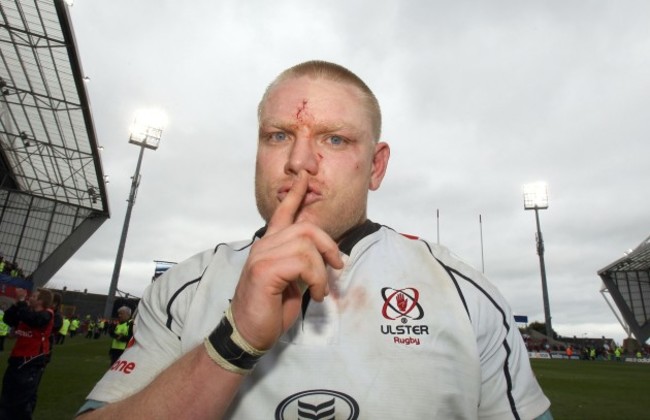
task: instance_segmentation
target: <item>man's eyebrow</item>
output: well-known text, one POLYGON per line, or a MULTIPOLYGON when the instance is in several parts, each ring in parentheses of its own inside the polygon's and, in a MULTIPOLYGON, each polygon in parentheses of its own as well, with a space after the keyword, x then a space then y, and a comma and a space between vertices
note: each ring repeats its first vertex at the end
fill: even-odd
MULTIPOLYGON (((353 125, 340 122, 339 123, 325 122, 318 122, 313 125, 313 131, 320 133, 348 131, 357 134, 361 132, 361 130, 353 125)), ((267 129, 270 127, 274 127, 288 131, 295 130, 299 124, 294 121, 284 121, 267 118, 260 121, 259 126, 260 130, 267 129)))

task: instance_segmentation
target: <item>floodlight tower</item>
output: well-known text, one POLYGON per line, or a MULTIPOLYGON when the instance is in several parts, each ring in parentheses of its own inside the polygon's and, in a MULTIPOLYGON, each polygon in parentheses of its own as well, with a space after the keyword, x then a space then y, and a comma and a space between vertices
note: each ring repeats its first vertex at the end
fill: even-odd
POLYGON ((166 123, 166 119, 163 113, 157 110, 141 110, 136 113, 135 119, 130 131, 129 143, 140 146, 140 151, 139 156, 134 174, 132 178, 130 193, 127 201, 128 205, 116 257, 114 268, 104 311, 104 318, 110 318, 111 316, 121 268, 124 251, 132 210, 140 181, 140 169, 145 149, 155 150, 159 147, 162 131, 166 123))
POLYGON ((524 185, 524 210, 534 210, 535 214, 537 231, 536 239, 537 251, 539 258, 543 297, 546 333, 548 337, 553 338, 547 283, 544 256, 544 245, 540 225, 539 210, 548 209, 548 193, 546 183, 538 182, 524 185))

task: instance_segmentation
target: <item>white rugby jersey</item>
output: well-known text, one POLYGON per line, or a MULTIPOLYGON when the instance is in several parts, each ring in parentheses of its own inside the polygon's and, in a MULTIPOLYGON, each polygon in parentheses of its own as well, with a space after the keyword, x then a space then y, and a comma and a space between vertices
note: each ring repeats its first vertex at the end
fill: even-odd
MULTIPOLYGON (((227 419, 373 419, 388 418, 435 419, 532 419, 544 413, 550 405, 533 375, 526 350, 509 307, 500 293, 481 274, 452 256, 447 249, 418 239, 409 238, 369 221, 347 235, 340 245, 345 263, 343 270, 330 270, 330 295, 321 303, 304 299, 302 317, 259 362, 252 374, 248 376, 229 410, 227 419)), ((252 241, 220 244, 215 249, 201 253, 170 269, 148 288, 139 306, 134 329, 135 344, 127 350, 90 393, 87 399, 108 402, 117 401, 138 391, 178 358, 198 345, 215 328, 228 306, 252 243, 264 233, 261 229, 252 241)))

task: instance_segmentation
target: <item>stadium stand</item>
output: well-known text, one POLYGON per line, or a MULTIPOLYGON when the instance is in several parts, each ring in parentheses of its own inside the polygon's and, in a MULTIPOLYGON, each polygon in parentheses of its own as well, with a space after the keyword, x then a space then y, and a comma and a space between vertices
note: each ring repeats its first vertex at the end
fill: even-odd
POLYGON ((20 267, 20 275, 1 275, 0 284, 27 280, 31 288, 43 286, 83 244, 109 216, 107 194, 92 114, 67 5, 63 0, 0 0, 0 252, 4 260, 20 267))
MULTIPOLYGON (((608 292, 624 320, 619 319, 624 328, 628 331, 628 335, 632 334, 640 344, 645 343, 650 337, 650 235, 640 245, 606 267, 597 272, 605 285, 601 291, 607 301, 606 292, 608 292)), ((618 319, 618 314, 614 312, 618 319)))

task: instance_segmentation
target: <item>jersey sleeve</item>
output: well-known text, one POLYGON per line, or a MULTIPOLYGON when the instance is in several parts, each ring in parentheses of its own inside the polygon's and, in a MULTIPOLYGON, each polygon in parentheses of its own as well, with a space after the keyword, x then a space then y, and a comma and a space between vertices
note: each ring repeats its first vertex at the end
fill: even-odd
POLYGON ((200 278, 200 274, 204 268, 202 258, 197 256, 186 263, 182 263, 170 269, 147 288, 138 306, 133 327, 133 338, 122 355, 110 368, 86 398, 98 402, 114 402, 125 398, 141 390, 170 365, 182 356, 183 352, 189 350, 183 347, 180 336, 186 314, 190 306, 197 281, 192 279, 200 278))
POLYGON ((460 288, 476 338, 477 350, 481 368, 481 393, 478 411, 481 420, 525 419, 533 419, 542 415, 550 408, 550 402, 544 394, 535 377, 530 364, 528 353, 509 305, 498 289, 479 272, 466 264, 445 249, 440 256, 448 266, 450 275, 455 278, 460 288))
POLYGON ((530 364, 528 353, 510 308, 499 294, 494 294, 493 298, 499 305, 499 309, 484 317, 479 322, 479 329, 477 337, 477 343, 479 347, 482 375, 481 400, 479 411, 480 419, 501 419, 510 417, 514 418, 531 419, 539 416, 549 409, 550 403, 544 394, 535 377, 530 364))
POLYGON ((480 274, 476 282, 476 299, 481 301, 469 307, 476 336, 482 376, 479 418, 493 420, 512 418, 533 419, 543 414, 551 404, 544 394, 535 377, 530 364, 528 353, 515 321, 510 307, 501 294, 492 284, 485 281, 480 274))
POLYGON ((88 399, 106 402, 112 402, 120 400, 142 389, 149 383, 163 370, 181 355, 181 348, 180 341, 174 333, 165 327, 165 314, 164 301, 155 282, 146 292, 139 306, 134 325, 134 340, 120 357, 110 368, 89 394, 88 399))

